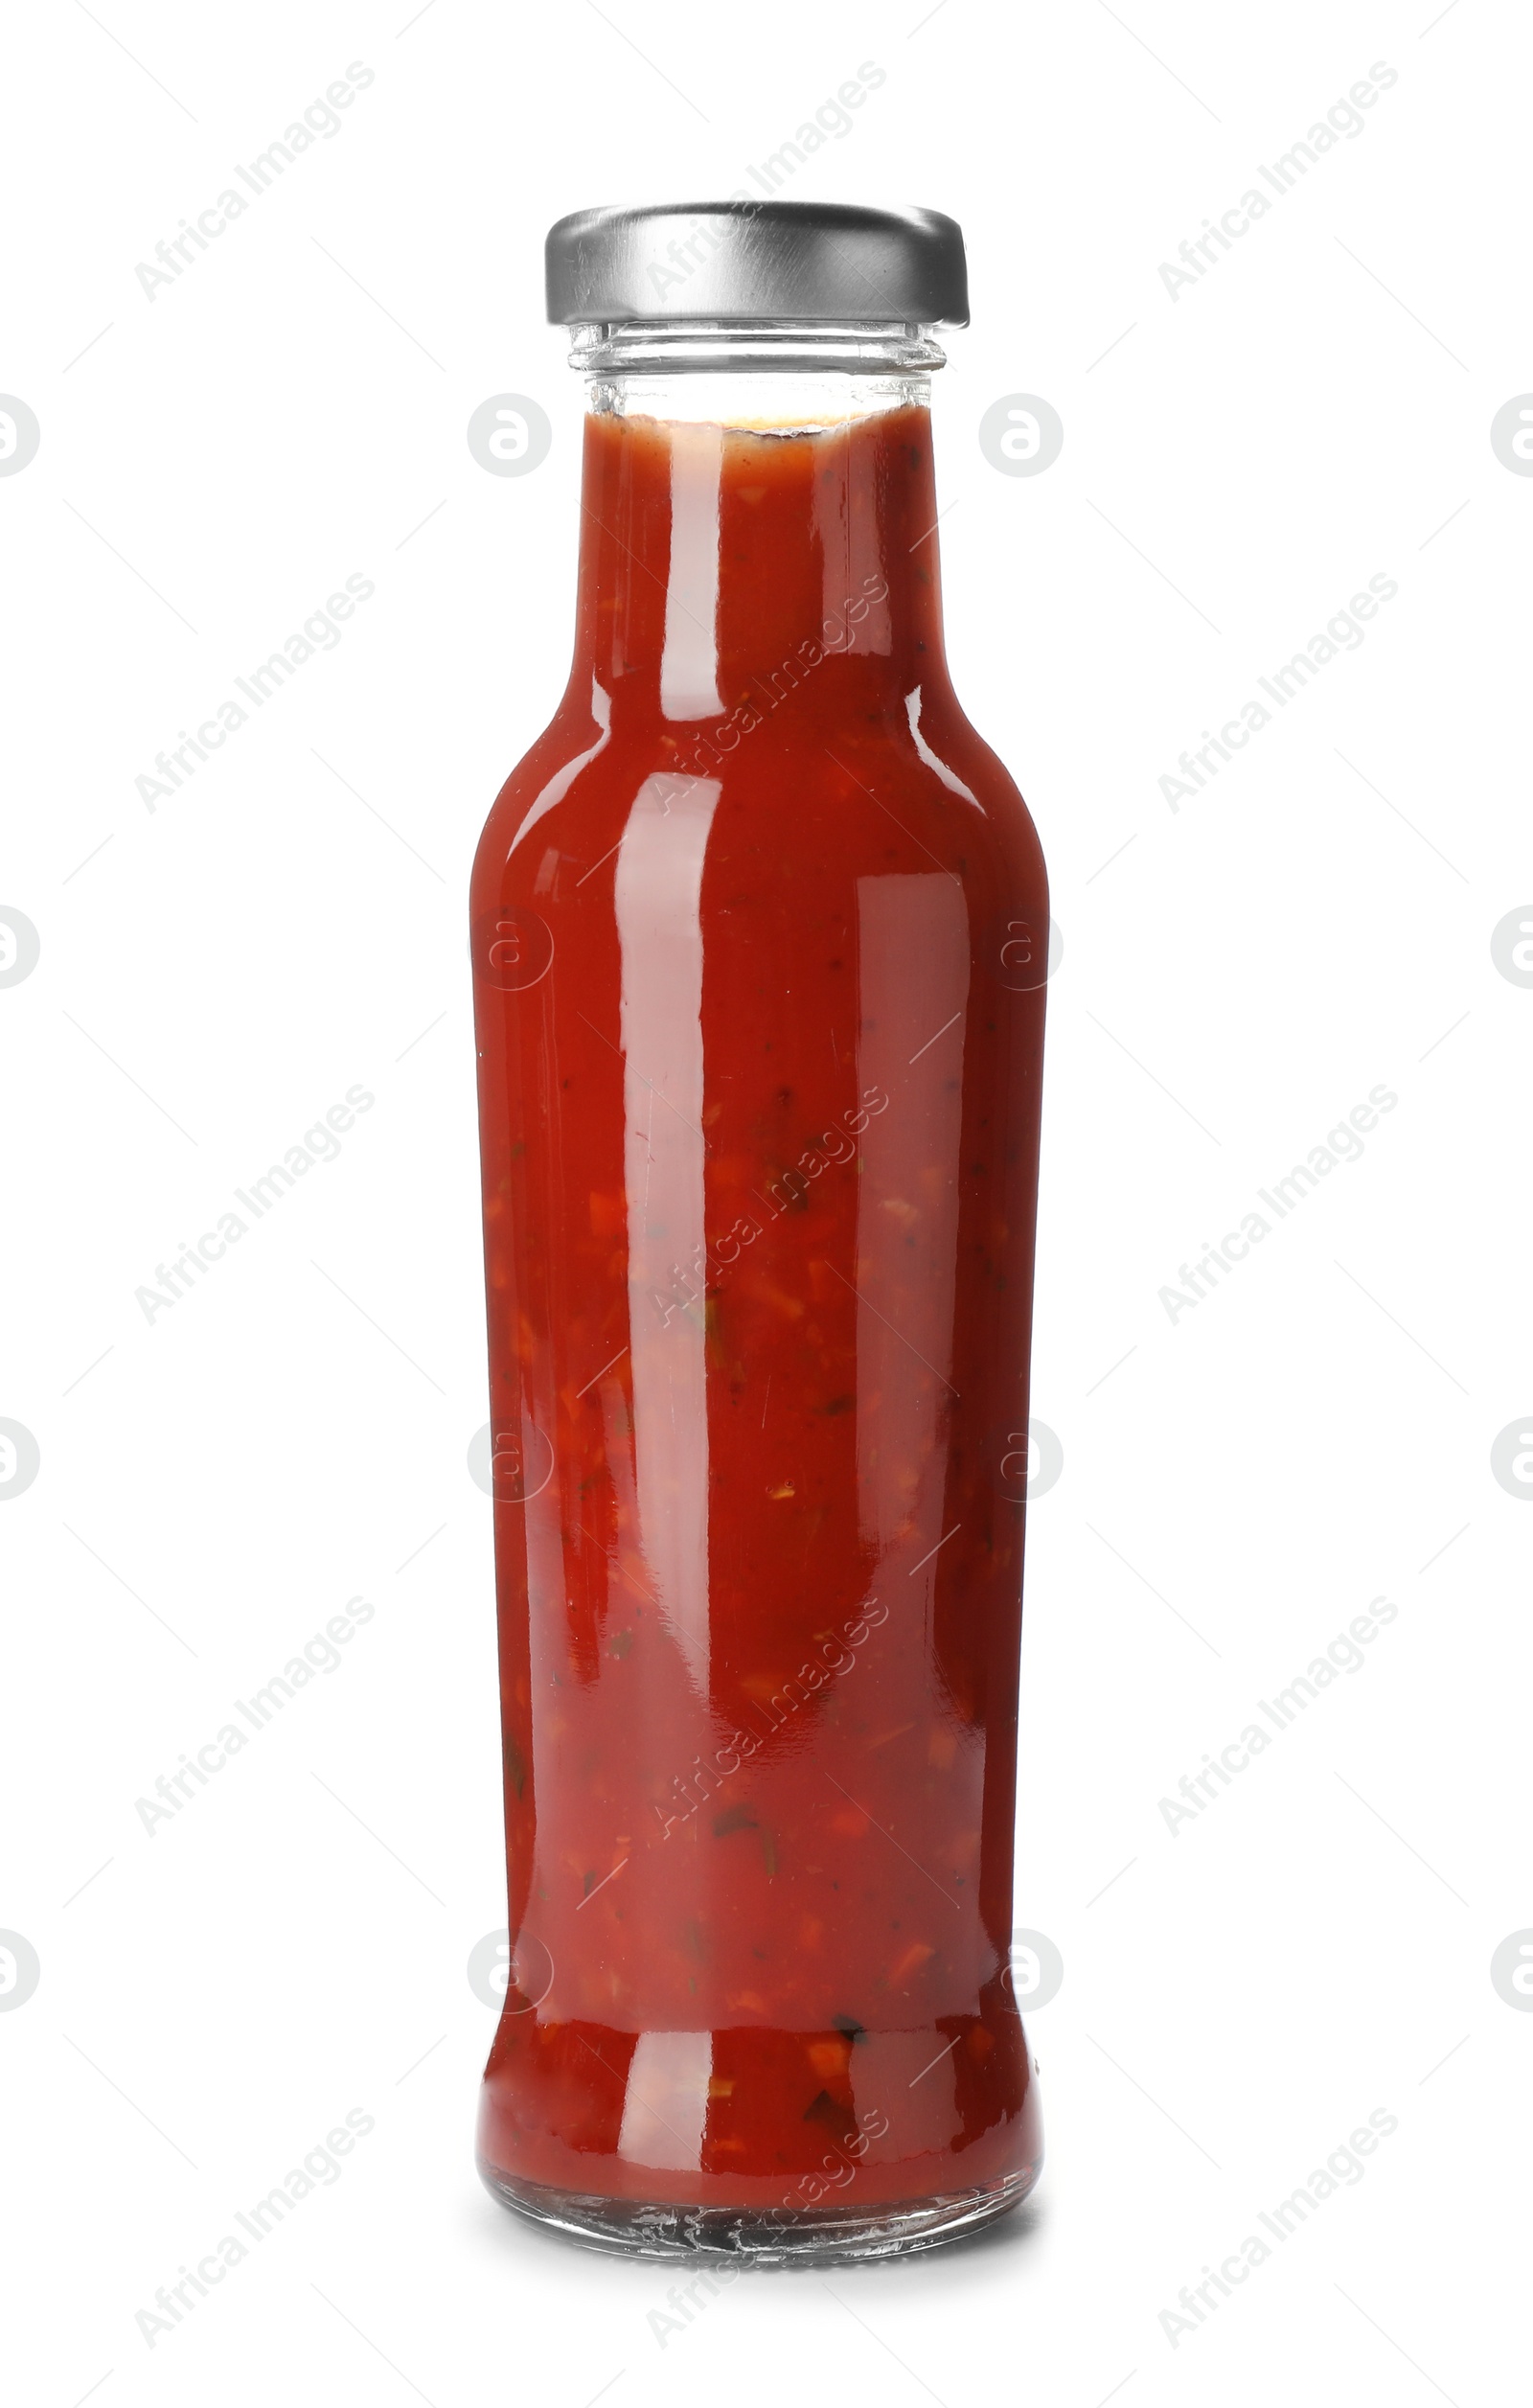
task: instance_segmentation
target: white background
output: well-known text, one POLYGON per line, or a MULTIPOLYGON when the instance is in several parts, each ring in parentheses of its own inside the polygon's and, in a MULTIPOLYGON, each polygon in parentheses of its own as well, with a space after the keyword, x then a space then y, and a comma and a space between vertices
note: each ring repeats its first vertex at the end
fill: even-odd
POLYGON ((1529 1404, 1525 1106, 1532 992, 1497 971, 1490 931, 1528 899, 1526 482, 1492 453, 1492 415, 1533 383, 1524 246, 1529 20, 1508 0, 1240 9, 1177 0, 761 10, 473 1, 227 9, 43 0, 12 22, 3 126, 7 284, 0 385, 37 414, 38 455, 1 485, 7 819, 1 901, 39 929, 39 966, 3 991, 7 1238, 0 1412, 36 1434, 41 1473, 4 1505, 3 1925, 38 1952, 36 1994, 0 2018, 10 2394, 32 2408, 191 2401, 818 2400, 1103 2402, 1508 2399, 1523 2364, 1530 2019, 1492 1988, 1492 1949, 1533 1920, 1528 1874, 1526 1502, 1492 1479, 1491 1443, 1529 1404), (935 394, 950 642, 960 694, 1028 792, 1050 860, 1065 956, 1051 992, 1035 1409, 1064 1443, 1064 1474, 1031 1515, 1018 1915, 1063 1950, 1064 1989, 1035 2019, 1050 2158, 1035 2205, 977 2246, 894 2267, 740 2282, 660 2346, 665 2269, 607 2262, 521 2232, 478 2189, 470 2125, 492 2019, 466 1980, 469 1950, 503 1919, 489 1510, 464 1461, 486 1412, 465 885, 482 815, 562 685, 571 618, 580 391, 541 313, 542 233, 574 206, 731 191, 867 60, 886 80, 783 190, 945 208, 967 230, 975 312, 935 394), (357 1593, 377 1615, 287 1711, 150 1838, 134 1805, 357 1593), (377 592, 288 687, 152 814, 134 782, 355 572, 377 592), (377 2127, 285 2225, 150 2350, 134 2317, 355 2107, 377 2127), (1206 790, 1172 813, 1157 782, 1380 572, 1399 595, 1206 790), (134 1293, 357 1083, 376 1107, 187 1296, 148 1323, 134 1293), (1173 1837, 1157 1806, 1382 1593, 1398 1618, 1276 1743, 1173 1837), (1173 1323, 1157 1295, 1379 1084, 1399 1106, 1223 1284, 1173 1323), (150 300, 134 272, 356 59, 376 80, 243 218, 150 300), (1399 2128, 1233 2296, 1173 2344, 1159 2317, 1378 2108, 1399 2128), (1174 300, 1157 272, 1380 60, 1399 80, 1229 253, 1174 300), (536 474, 488 476, 464 441, 469 411, 502 390, 540 400, 556 436, 536 474), (1020 391, 1059 410, 1064 450, 1040 476, 997 474, 975 440, 984 409, 1020 391))

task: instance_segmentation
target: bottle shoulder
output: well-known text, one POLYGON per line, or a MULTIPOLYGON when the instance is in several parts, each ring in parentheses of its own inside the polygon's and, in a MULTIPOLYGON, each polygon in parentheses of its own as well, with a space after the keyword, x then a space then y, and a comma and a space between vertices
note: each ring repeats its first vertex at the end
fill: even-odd
POLYGON ((474 886, 487 902, 551 876, 550 854, 586 870, 622 841, 633 815, 687 822, 706 818, 708 854, 754 854, 767 847, 809 870, 836 862, 866 874, 910 858, 938 862, 962 878, 1024 883, 1035 901, 1045 883, 1041 849, 1033 820, 1014 777, 948 693, 925 707, 920 688, 898 703, 805 725, 786 716, 700 725, 618 718, 564 705, 510 773, 489 814, 475 860, 474 886))

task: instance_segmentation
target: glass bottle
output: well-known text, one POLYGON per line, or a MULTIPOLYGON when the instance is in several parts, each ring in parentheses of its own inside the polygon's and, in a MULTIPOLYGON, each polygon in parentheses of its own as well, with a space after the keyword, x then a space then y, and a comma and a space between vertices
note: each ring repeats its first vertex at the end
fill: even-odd
POLYGON ((1041 2159, 1035 2074, 1009 1983, 1031 1293, 1048 907, 1041 848, 1016 785, 960 711, 944 658, 929 409, 933 321, 966 316, 950 220, 772 206, 583 218, 584 295, 551 290, 551 314, 573 318, 587 397, 575 655, 563 700, 491 810, 471 881, 512 1957, 508 1993, 484 2080, 479 2166, 508 2206, 602 2247, 652 2254, 822 2260, 924 2247, 990 2220, 1027 2192, 1041 2159), (603 239, 627 243, 629 286, 678 219, 722 229, 690 315, 656 317, 588 291, 603 239), (792 260, 843 218, 848 240, 763 308, 763 246, 792 260), (881 230, 888 274, 855 237, 881 230), (920 244, 945 228, 946 270, 920 244))

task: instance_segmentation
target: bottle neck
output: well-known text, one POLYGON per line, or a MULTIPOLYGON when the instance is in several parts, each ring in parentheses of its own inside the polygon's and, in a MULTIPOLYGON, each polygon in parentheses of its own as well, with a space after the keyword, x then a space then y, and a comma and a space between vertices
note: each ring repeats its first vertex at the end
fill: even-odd
POLYGON ((591 330, 578 355, 589 374, 574 686, 608 697, 614 725, 659 722, 682 769, 714 767, 721 729, 801 722, 898 712, 915 688, 945 686, 927 372, 942 356, 918 330, 686 329, 591 330))

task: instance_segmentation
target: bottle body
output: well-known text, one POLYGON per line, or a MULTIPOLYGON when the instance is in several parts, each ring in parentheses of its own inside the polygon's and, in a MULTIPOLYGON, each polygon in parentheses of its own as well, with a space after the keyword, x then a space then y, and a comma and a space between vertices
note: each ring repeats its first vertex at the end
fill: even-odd
POLYGON ((613 2246, 782 2255, 911 2246, 999 2211, 1032 2183, 1041 2155, 1035 2080, 1009 1981, 1027 1384, 1048 899, 1037 838, 1014 785, 958 711, 942 656, 928 417, 908 380, 878 405, 790 427, 656 414, 612 384, 587 419, 577 664, 561 713, 498 797, 479 847, 472 894, 513 1973, 483 2091, 480 2166, 508 2203, 613 2246))

